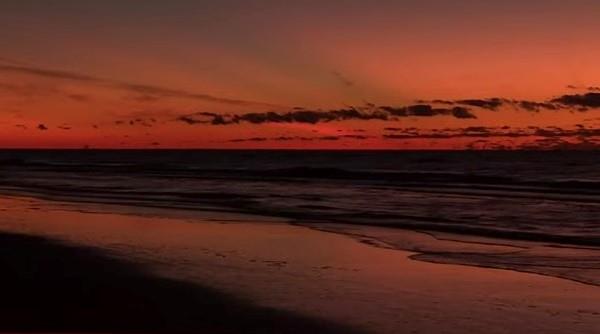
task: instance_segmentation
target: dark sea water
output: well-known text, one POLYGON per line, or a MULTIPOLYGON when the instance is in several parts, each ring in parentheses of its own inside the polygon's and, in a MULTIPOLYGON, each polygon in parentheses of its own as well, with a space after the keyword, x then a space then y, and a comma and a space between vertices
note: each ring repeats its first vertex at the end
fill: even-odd
POLYGON ((94 150, 52 151, 14 151, 0 151, 0 192, 9 194, 24 193, 62 199, 198 210, 221 210, 290 218, 308 222, 335 222, 379 225, 474 235, 600 246, 600 152, 557 151, 553 152, 429 151, 220 151, 203 150, 99 151, 94 150))

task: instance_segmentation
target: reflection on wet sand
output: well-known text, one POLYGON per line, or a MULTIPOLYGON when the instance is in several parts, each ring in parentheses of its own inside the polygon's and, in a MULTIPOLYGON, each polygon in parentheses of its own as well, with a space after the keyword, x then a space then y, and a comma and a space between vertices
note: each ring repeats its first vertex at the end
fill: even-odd
POLYGON ((273 222, 261 222, 253 217, 228 217, 228 223, 185 214, 177 218, 163 218, 153 215, 124 214, 122 207, 85 207, 27 199, 2 198, 3 208, 0 231, 25 233, 97 248, 112 256, 140 264, 160 277, 198 283, 253 301, 262 307, 270 307, 293 312, 382 333, 417 332, 437 332, 458 333, 471 332, 508 333, 520 331, 551 333, 591 333, 600 329, 600 288, 560 279, 511 271, 421 262, 408 259, 413 253, 371 246, 341 235, 273 222))
POLYGON ((514 270, 564 278, 583 283, 600 286, 600 248, 543 242, 537 242, 499 239, 432 232, 416 231, 393 228, 340 224, 300 224, 323 231, 345 234, 363 242, 378 246, 417 252, 410 258, 435 263, 458 264, 514 270))

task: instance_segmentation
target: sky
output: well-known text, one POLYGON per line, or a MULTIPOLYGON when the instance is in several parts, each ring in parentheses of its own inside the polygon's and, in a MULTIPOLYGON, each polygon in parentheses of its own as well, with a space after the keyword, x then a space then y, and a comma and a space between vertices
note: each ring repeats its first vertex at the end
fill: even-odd
POLYGON ((387 149, 587 149, 600 147, 600 45, 597 40, 600 29, 600 2, 593 0, 474 1, 470 0, 322 1, 145 1, 7 0, 0 2, 0 148, 268 148, 387 149))

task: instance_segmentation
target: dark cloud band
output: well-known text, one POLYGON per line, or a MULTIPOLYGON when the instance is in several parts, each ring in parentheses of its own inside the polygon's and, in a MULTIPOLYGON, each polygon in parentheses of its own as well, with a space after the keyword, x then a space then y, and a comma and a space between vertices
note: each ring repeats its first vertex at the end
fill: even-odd
POLYGON ((444 108, 434 108, 430 105, 421 104, 403 107, 396 107, 384 106, 378 107, 370 105, 363 107, 352 107, 343 109, 325 110, 308 110, 299 108, 286 112, 276 112, 248 113, 236 115, 227 114, 227 115, 205 112, 200 112, 177 117, 176 121, 192 125, 197 124, 226 125, 245 123, 257 124, 276 123, 296 123, 315 124, 325 122, 353 120, 369 121, 370 120, 393 121, 403 117, 419 117, 450 116, 461 119, 472 119, 477 117, 464 107, 444 108))

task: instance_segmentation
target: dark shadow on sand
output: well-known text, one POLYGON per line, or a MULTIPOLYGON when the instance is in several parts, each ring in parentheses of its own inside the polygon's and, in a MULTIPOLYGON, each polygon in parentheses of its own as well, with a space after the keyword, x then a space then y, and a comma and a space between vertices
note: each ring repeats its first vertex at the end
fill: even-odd
POLYGON ((41 238, 14 234, 0 234, 0 332, 26 332, 159 333, 358 333, 358 331, 322 320, 305 317, 282 311, 258 306, 211 289, 184 282, 151 276, 139 266, 105 256, 97 250, 66 245, 41 238))

